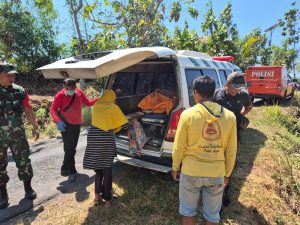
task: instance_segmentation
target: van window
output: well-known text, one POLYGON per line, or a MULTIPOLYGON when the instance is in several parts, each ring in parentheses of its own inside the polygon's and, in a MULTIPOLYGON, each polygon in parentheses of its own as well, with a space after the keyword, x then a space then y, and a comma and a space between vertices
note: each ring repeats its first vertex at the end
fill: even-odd
POLYGON ((226 80, 227 78, 232 72, 231 70, 230 70, 225 70, 226 74, 226 80))
POLYGON ((152 89, 152 86, 154 77, 154 73, 138 73, 137 80, 136 96, 137 95, 146 95, 150 93, 152 89))
POLYGON ((219 73, 222 85, 224 86, 227 80, 227 78, 225 70, 219 70, 219 73))
POLYGON ((189 101, 191 106, 193 106, 195 104, 192 93, 193 93, 192 84, 193 82, 197 77, 206 75, 209 76, 215 80, 216 84, 216 89, 220 88, 218 77, 216 70, 212 69, 187 69, 185 70, 187 85, 188 89, 189 101))
POLYGON ((114 80, 112 88, 116 93, 116 95, 117 97, 121 97, 130 96, 134 94, 135 79, 136 75, 135 73, 131 72, 121 72, 117 74, 114 80))
POLYGON ((163 90, 167 91, 171 96, 176 95, 176 89, 177 85, 176 78, 174 73, 159 73, 159 77, 157 85, 157 88, 163 90))
POLYGON ((219 81, 217 73, 215 69, 203 69, 201 70, 202 72, 203 77, 205 75, 206 75, 214 79, 216 84, 216 89, 219 89, 220 87, 219 81))

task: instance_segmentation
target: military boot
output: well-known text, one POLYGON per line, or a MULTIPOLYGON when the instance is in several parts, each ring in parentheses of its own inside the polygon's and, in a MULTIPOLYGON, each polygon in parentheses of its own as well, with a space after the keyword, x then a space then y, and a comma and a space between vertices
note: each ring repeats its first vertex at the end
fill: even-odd
POLYGON ((27 181, 24 181, 25 197, 29 199, 29 200, 33 200, 36 199, 37 195, 35 191, 32 189, 31 184, 31 179, 27 181))
POLYGON ((1 186, 0 184, 0 209, 3 209, 8 207, 8 195, 7 191, 6 184, 2 184, 1 186))

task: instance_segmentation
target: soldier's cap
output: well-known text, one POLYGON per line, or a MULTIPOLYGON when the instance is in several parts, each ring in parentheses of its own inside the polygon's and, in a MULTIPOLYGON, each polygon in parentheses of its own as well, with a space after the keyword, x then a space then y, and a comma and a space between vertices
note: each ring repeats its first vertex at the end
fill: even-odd
POLYGON ((13 65, 8 63, 0 63, 0 74, 17 74, 18 72, 16 70, 16 66, 13 65))
POLYGON ((66 78, 63 83, 65 87, 66 86, 71 86, 72 87, 76 86, 76 81, 74 79, 70 78, 66 78))
POLYGON ((246 87, 246 83, 245 80, 244 75, 238 72, 234 72, 230 74, 227 78, 227 83, 229 83, 233 85, 233 87, 237 89, 244 88, 246 87))

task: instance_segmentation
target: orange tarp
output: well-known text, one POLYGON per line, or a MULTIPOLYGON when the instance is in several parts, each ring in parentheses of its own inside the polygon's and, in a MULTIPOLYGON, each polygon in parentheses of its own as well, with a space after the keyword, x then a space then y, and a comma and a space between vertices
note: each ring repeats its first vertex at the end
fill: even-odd
POLYGON ((145 97, 139 102, 138 107, 142 109, 143 111, 148 110, 154 111, 152 112, 154 113, 165 113, 169 114, 176 104, 176 97, 170 98, 158 92, 160 91, 156 90, 145 97))

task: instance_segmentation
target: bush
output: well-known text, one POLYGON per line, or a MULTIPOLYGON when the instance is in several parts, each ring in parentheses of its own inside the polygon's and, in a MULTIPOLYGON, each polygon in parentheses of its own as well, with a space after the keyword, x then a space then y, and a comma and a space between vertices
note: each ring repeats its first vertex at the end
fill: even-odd
POLYGON ((92 121, 92 108, 90 107, 83 107, 82 114, 82 124, 85 126, 90 126, 92 121))
POLYGON ((52 121, 42 130, 43 135, 47 136, 45 137, 51 137, 49 138, 56 137, 59 135, 60 135, 60 133, 58 129, 57 128, 56 124, 52 121))
POLYGON ((39 108, 35 113, 35 114, 38 124, 40 124, 40 125, 45 123, 47 117, 45 116, 47 116, 47 112, 45 108, 39 108))

